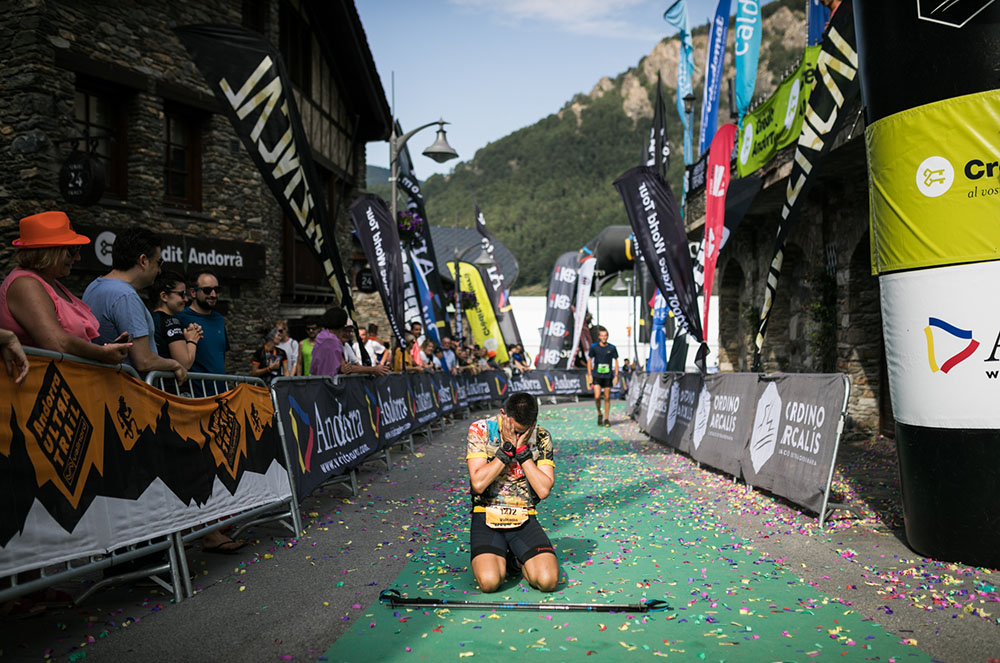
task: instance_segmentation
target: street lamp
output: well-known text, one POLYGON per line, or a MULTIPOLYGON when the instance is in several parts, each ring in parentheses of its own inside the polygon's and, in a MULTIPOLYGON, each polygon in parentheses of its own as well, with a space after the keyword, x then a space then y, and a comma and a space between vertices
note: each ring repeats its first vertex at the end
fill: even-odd
POLYGON ((390 148, 391 194, 391 209, 393 221, 396 222, 397 210, 397 195, 398 161, 399 154, 409 138, 418 132, 433 125, 438 124, 437 137, 433 144, 424 150, 423 154, 439 163, 443 163, 447 161, 458 157, 457 152, 447 143, 444 125, 449 123, 440 118, 440 120, 423 125, 401 135, 397 135, 395 121, 393 125, 393 130, 389 140, 390 148))
POLYGON ((457 244, 454 248, 454 256, 453 261, 455 273, 454 277, 455 289, 455 297, 456 335, 460 345, 463 341, 461 316, 462 310, 460 302, 461 290, 460 280, 461 276, 460 261, 470 251, 476 248, 480 248, 480 253, 472 263, 478 267, 487 267, 493 265, 493 260, 485 249, 481 244, 475 244, 459 252, 457 244))

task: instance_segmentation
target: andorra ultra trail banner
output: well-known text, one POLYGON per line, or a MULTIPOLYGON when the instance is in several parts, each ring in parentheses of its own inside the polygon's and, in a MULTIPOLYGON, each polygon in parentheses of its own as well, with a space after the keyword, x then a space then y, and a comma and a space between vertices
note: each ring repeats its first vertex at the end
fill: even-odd
MULTIPOLYGON (((983 515, 1000 513, 1000 414, 996 405, 1000 389, 1000 312, 991 299, 991 287, 1000 277, 1000 133, 1000 84, 996 75, 1000 54, 1000 4, 991 1, 879 3, 855 1, 854 14, 857 22, 861 85, 865 111, 873 272, 879 275, 882 320, 900 471, 906 539, 911 548, 928 557, 995 568, 1000 565, 1000 531, 983 515)), ((842 5, 830 19, 834 26, 843 10, 842 5)))
POLYGON ((730 0, 718 0, 715 15, 711 26, 707 44, 706 67, 699 130, 699 155, 709 148, 717 127, 720 95, 724 73, 724 65, 730 10, 730 0))
MULTIPOLYGON (((398 154, 398 185, 407 193, 407 209, 419 215, 425 222, 410 243, 410 261, 417 279, 418 291, 424 320, 428 322, 425 328, 429 326, 432 318, 439 337, 451 338, 451 333, 444 295, 444 291, 437 265, 437 259, 431 236, 430 226, 419 182, 414 172, 413 165, 408 146, 404 145, 398 154), (429 309, 427 300, 419 289, 422 276, 429 296, 429 309)), ((395 125, 397 136, 404 135, 398 120, 395 125)))
POLYGON ((735 99, 738 116, 742 121, 752 100, 756 82, 762 29, 760 5, 759 0, 737 0, 737 9, 734 25, 735 99))
POLYGON ((547 292, 546 309, 537 364, 539 369, 567 368, 571 349, 564 348, 573 315, 571 309, 574 293, 578 281, 579 251, 569 251, 559 256, 553 269, 547 292))
POLYGON ((690 136, 693 128, 689 126, 691 121, 685 109, 684 98, 693 94, 693 80, 694 68, 693 45, 686 5, 686 0, 675 0, 664 13, 664 20, 671 26, 678 30, 679 50, 676 90, 676 106, 683 128, 683 153, 685 165, 690 165, 693 160, 690 136))
POLYGON ((335 385, 327 380, 277 380, 272 386, 278 405, 278 411, 295 481, 296 495, 300 502, 316 488, 332 477, 345 473, 361 464, 366 457, 380 448, 378 410, 371 405, 359 380, 347 380, 335 385))
POLYGON ((816 512, 820 511, 832 476, 831 472, 836 456, 842 414, 846 407, 849 386, 845 376, 837 374, 819 375, 776 374, 759 378, 751 432, 741 460, 741 469, 747 484, 770 491, 816 512))
MULTIPOLYGON (((456 281, 462 291, 475 293, 476 305, 463 311, 470 327, 475 343, 490 351, 496 352, 496 359, 500 364, 509 361, 508 349, 505 343, 491 303, 485 282, 486 274, 473 264, 459 261, 460 274, 456 281)), ((449 262, 448 266, 453 278, 455 275, 455 262, 449 262)))
POLYGON ((738 139, 737 170, 740 177, 747 176, 769 163, 780 150, 796 142, 801 133, 810 95, 816 80, 816 65, 821 49, 818 45, 805 48, 798 67, 785 77, 770 97, 743 117, 738 139))
POLYGON ((646 166, 640 166, 627 171, 613 182, 624 203, 638 246, 655 283, 665 298, 675 322, 700 343, 696 361, 702 367, 708 350, 698 313, 698 304, 691 257, 686 234, 676 201, 669 185, 655 170, 646 166))
POLYGON ((851 0, 844 0, 832 17, 817 60, 817 81, 810 95, 786 188, 786 199, 781 212, 774 249, 766 284, 758 331, 754 343, 753 371, 760 370, 764 340, 781 271, 785 241, 816 179, 822 160, 829 151, 835 138, 846 119, 845 105, 854 100, 859 91, 858 60, 851 0))
POLYGON ((475 207, 476 217, 476 228, 482 238, 482 247, 491 258, 492 264, 484 268, 485 282, 489 285, 487 289, 501 333, 504 343, 509 347, 522 343, 520 335, 509 299, 509 292, 510 284, 500 268, 494 249, 495 241, 486 226, 485 218, 477 203, 475 207))
POLYGON ((735 124, 727 123, 720 128, 712 142, 709 154, 709 175, 706 188, 706 202, 704 232, 701 250, 703 257, 703 288, 704 306, 703 329, 708 330, 710 305, 716 265, 721 245, 726 213, 726 200, 730 179, 730 158, 735 138, 736 128, 735 124))
POLYGON ((210 398, 189 399, 162 392, 114 370, 30 356, 31 368, 25 383, 18 387, 10 379, 0 381, 0 577, 84 556, 102 554, 121 547, 185 529, 250 508, 278 502, 291 494, 269 391, 247 384, 210 398))
POLYGON ((402 345, 405 321, 403 306, 404 280, 404 269, 397 225, 384 201, 374 194, 363 194, 350 205, 350 212, 357 236, 370 266, 392 331, 402 345))
POLYGON ((698 396, 694 422, 691 437, 692 446, 691 455, 695 460, 734 476, 740 476, 740 461, 749 438, 757 395, 758 375, 750 373, 719 373, 706 376, 698 396))
POLYGON ((318 177, 294 96, 292 84, 278 51, 258 33, 235 25, 189 25, 173 28, 222 106, 235 131, 287 218, 291 219, 320 264, 340 303, 353 316, 353 300, 335 241, 334 229, 327 211, 323 186, 318 177))

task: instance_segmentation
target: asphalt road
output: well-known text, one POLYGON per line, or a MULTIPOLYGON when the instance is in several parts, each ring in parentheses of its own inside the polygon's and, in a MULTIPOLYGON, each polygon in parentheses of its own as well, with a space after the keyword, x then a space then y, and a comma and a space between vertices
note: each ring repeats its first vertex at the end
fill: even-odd
MULTIPOLYGON (((360 617, 382 589, 390 586, 414 552, 439 533, 435 524, 443 514, 466 509, 465 434, 469 421, 454 423, 425 443, 419 437, 415 454, 395 454, 391 472, 379 461, 362 466, 360 495, 354 498, 344 485, 316 491, 302 503, 306 534, 295 540, 276 525, 261 526, 245 535, 253 543, 232 556, 206 555, 195 546, 189 553, 198 595, 177 605, 160 589, 138 586, 105 589, 79 607, 52 607, 40 616, 0 621, 0 661, 253 661, 316 660, 360 617)), ((826 532, 816 529, 813 516, 770 496, 746 492, 744 486, 649 441, 631 421, 623 421, 619 411, 611 430, 623 439, 623 451, 643 455, 730 530, 829 597, 879 623, 942 662, 1000 661, 1000 573, 922 559, 905 546, 898 520, 898 490, 887 442, 844 444, 838 462, 838 486, 858 513, 842 513, 826 532)), ((574 408, 572 416, 591 417, 592 407, 581 403, 545 407, 574 408)), ((71 583, 59 589, 79 593, 81 584, 71 583)))

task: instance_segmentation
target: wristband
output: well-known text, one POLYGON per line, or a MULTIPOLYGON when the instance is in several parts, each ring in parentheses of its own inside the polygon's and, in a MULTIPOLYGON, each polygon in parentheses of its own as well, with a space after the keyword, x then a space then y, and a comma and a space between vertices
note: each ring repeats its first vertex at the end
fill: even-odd
POLYGON ((197 345, 197 341, 186 340, 186 343, 190 344, 194 344, 197 345))

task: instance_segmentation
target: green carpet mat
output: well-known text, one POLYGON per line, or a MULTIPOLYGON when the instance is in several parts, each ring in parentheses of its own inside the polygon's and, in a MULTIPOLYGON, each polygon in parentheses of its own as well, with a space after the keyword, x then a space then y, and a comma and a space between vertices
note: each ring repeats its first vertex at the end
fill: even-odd
MULTIPOLYGON (((521 579, 508 580, 498 593, 483 595, 472 577, 468 552, 468 483, 449 487, 447 493, 454 506, 440 524, 440 536, 413 555, 393 586, 405 596, 479 601, 637 603, 645 599, 665 599, 674 610, 650 614, 390 608, 375 602, 319 660, 340 661, 447 661, 467 658, 497 660, 590 661, 664 658, 679 661, 930 661, 930 656, 838 601, 824 595, 754 551, 753 542, 737 538, 720 522, 707 515, 644 456, 663 452, 655 443, 628 444, 608 428, 597 428, 592 405, 543 410, 538 421, 553 433, 557 481, 551 496, 539 505, 539 519, 555 545, 561 566, 560 586, 551 595, 538 592, 521 579)), ((611 421, 623 421, 624 405, 616 402, 611 421)))

